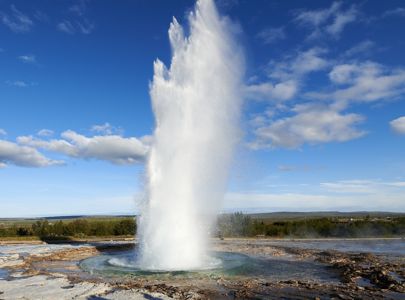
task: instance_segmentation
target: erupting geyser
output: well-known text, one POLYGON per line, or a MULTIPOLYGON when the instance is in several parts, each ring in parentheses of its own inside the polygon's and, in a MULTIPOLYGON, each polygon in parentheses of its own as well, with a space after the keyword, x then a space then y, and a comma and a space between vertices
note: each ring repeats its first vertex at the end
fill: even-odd
POLYGON ((232 36, 232 27, 228 20, 220 17, 212 0, 198 0, 194 12, 189 14, 189 33, 186 37, 183 30, 175 18, 170 26, 169 35, 172 51, 172 58, 169 70, 159 59, 154 62, 154 75, 150 91, 156 122, 153 142, 147 167, 147 200, 139 222, 140 240, 140 250, 138 264, 141 268, 152 270, 185 270, 205 268, 209 262, 207 255, 207 243, 210 229, 221 204, 224 195, 233 149, 239 138, 238 120, 241 103, 241 80, 243 73, 243 57, 232 36))

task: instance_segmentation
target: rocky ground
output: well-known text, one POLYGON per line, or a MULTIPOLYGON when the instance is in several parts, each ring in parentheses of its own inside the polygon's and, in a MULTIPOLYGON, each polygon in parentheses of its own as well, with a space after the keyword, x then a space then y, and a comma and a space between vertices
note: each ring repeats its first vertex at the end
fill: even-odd
POLYGON ((277 280, 264 277, 222 276, 206 276, 187 278, 114 277, 106 278, 86 273, 77 266, 80 260, 105 252, 128 250, 133 247, 132 243, 86 245, 54 245, 10 246, 1 250, 0 265, 0 299, 405 299, 405 259, 401 257, 387 257, 364 253, 346 253, 335 251, 324 251, 271 245, 253 240, 227 240, 214 242, 214 250, 236 252, 267 259, 278 258, 287 258, 296 262, 309 261, 322 263, 339 277, 335 282, 321 282, 311 278, 277 280))

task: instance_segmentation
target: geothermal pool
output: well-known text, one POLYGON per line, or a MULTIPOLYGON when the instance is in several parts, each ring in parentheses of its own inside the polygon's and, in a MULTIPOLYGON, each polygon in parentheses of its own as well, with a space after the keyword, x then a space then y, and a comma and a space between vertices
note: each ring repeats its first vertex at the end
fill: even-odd
POLYGON ((205 268, 185 271, 181 270, 144 270, 137 262, 137 253, 133 251, 126 251, 124 252, 106 254, 86 259, 80 263, 80 267, 84 270, 94 275, 109 276, 145 277, 157 279, 163 279, 167 277, 176 278, 186 278, 188 279, 209 277, 207 278, 226 277, 230 278, 237 277, 260 277, 271 280, 284 280, 306 278, 312 278, 320 282, 338 282, 337 274, 331 270, 325 265, 311 261, 300 261, 289 259, 273 257, 260 257, 252 256, 240 253, 226 252, 221 251, 211 252, 205 268))

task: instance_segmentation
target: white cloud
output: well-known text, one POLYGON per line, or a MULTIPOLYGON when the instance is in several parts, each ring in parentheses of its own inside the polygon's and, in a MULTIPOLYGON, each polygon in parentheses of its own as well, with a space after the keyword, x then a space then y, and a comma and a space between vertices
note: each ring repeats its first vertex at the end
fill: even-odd
POLYGON ((148 152, 149 147, 139 139, 133 137, 127 138, 117 135, 108 135, 87 137, 70 130, 69 130, 62 133, 62 139, 58 140, 54 139, 47 141, 33 138, 32 136, 22 136, 17 138, 18 144, 27 145, 32 147, 44 149, 62 154, 75 158, 104 160, 116 164, 121 165, 138 163, 143 162, 148 152))
POLYGON ((259 100, 268 100, 270 101, 274 99, 279 100, 286 100, 290 99, 294 97, 298 89, 298 85, 296 81, 292 80, 288 80, 283 82, 272 84, 271 82, 267 82, 256 84, 252 84, 245 87, 245 96, 250 99, 259 100))
POLYGON ((393 99, 405 93, 405 69, 391 69, 387 68, 382 65, 372 62, 363 62, 365 63, 344 64, 338 65, 333 68, 329 74, 329 77, 332 83, 343 86, 331 92, 317 92, 307 93, 308 97, 325 100, 333 100, 339 102, 344 106, 348 101, 361 102, 370 102, 387 99, 393 99))
POLYGON ((44 156, 35 149, 35 148, 27 146, 22 146, 15 143, 3 140, 0 140, 0 163, 2 167, 4 167, 9 164, 26 167, 44 167, 54 165, 60 165, 64 162, 49 159, 44 156))
POLYGON ((396 132, 400 134, 405 134, 405 116, 401 116, 403 117, 400 117, 391 121, 390 124, 391 128, 396 132))
POLYGON ((7 133, 4 129, 0 128, 0 136, 3 135, 7 135, 7 133))
POLYGON ((305 75, 322 70, 329 66, 329 62, 324 58, 322 56, 328 51, 325 49, 316 47, 303 51, 299 51, 293 55, 287 56, 283 59, 278 61, 271 61, 267 67, 267 79, 263 82, 255 82, 250 84, 245 87, 245 96, 249 99, 269 101, 275 100, 278 101, 282 101, 291 99, 295 97, 303 83, 305 75))
POLYGON ((14 5, 11 5, 11 12, 10 14, 0 11, 0 18, 1 22, 11 30, 16 33, 22 33, 29 32, 34 24, 34 23, 31 18, 27 15, 18 10, 14 5))
POLYGON ((26 63, 34 63, 35 65, 36 61, 36 57, 34 55, 30 54, 31 55, 24 55, 18 56, 18 59, 23 62, 26 63))
POLYGON ((282 40, 286 38, 284 27, 278 27, 276 28, 266 28, 258 33, 257 36, 259 38, 266 44, 270 44, 280 40, 282 40))
POLYGON ((47 129, 42 129, 38 131, 37 134, 38 136, 42 136, 46 137, 51 136, 55 133, 51 130, 47 129))
POLYGON ((354 5, 349 8, 350 9, 344 10, 342 8, 342 2, 333 2, 329 8, 318 10, 302 10, 296 13, 295 20, 298 24, 309 27, 312 31, 308 38, 312 39, 314 38, 318 38, 325 35, 330 35, 333 37, 337 38, 348 24, 355 22, 358 12, 354 5))
POLYGON ((343 142, 358 138, 364 135, 364 131, 358 130, 355 126, 363 120, 362 116, 353 113, 343 114, 337 110, 328 106, 322 105, 309 104, 305 105, 298 105, 294 107, 295 116, 287 117, 276 120, 267 125, 259 127, 255 130, 256 140, 250 144, 251 148, 256 149, 268 147, 277 147, 296 148, 305 143, 313 144, 331 142, 343 142))
POLYGON ((270 78, 287 80, 293 78, 299 78, 310 73, 318 71, 323 70, 331 64, 322 56, 327 53, 326 49, 317 47, 313 47, 305 51, 298 51, 295 55, 291 56, 287 56, 282 60, 275 61, 271 61, 268 67, 268 74, 270 78))

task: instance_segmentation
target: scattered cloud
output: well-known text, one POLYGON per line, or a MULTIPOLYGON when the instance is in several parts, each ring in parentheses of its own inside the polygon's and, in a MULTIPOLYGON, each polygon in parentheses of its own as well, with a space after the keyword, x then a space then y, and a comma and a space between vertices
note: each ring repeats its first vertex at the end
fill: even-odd
POLYGON ((266 28, 261 31, 257 34, 257 37, 261 39, 265 44, 271 44, 277 41, 282 40, 286 38, 285 30, 284 27, 277 27, 275 28, 266 28))
POLYGON ((331 92, 318 92, 308 93, 307 96, 317 99, 327 99, 337 101, 339 105, 345 106, 348 101, 361 102, 372 102, 380 100, 395 98, 405 93, 405 69, 391 69, 377 63, 368 61, 363 63, 343 64, 334 66, 329 75, 329 79, 337 88, 331 92))
POLYGON ((296 115, 272 121, 267 125, 261 126, 255 129, 256 140, 249 144, 250 148, 256 149, 281 147, 290 148, 297 148, 305 143, 314 144, 330 142, 343 142, 358 138, 366 133, 355 127, 364 119, 361 115, 350 113, 344 114, 331 106, 311 104, 305 105, 296 105, 292 110, 296 115))
POLYGON ((280 171, 283 172, 307 172, 316 170, 320 170, 323 168, 318 167, 314 167, 307 165, 280 165, 276 168, 280 171))
POLYGON ((63 161, 52 160, 46 157, 39 152, 35 148, 27 146, 22 146, 15 143, 3 140, 0 140, 0 164, 2 168, 10 164, 13 165, 25 167, 43 167, 55 165, 59 165, 63 164, 63 161))
POLYGON ((123 165, 138 163, 143 162, 148 152, 149 147, 139 139, 133 137, 127 138, 117 135, 107 135, 87 137, 70 130, 62 132, 61 139, 43 140, 34 138, 31 136, 22 136, 17 138, 17 142, 22 145, 43 149, 66 155, 74 158, 89 159, 94 159, 108 161, 114 164, 123 165))
POLYGON ((304 51, 298 51, 293 55, 286 56, 283 60, 271 61, 268 66, 268 74, 270 78, 281 79, 302 78, 303 76, 313 72, 323 70, 331 64, 322 56, 327 53, 327 49, 318 47, 314 47, 304 51))
POLYGON ((303 83, 304 79, 307 74, 325 69, 330 64, 326 59, 322 57, 327 51, 326 49, 315 47, 304 51, 299 51, 292 55, 285 56, 283 59, 276 61, 270 61, 267 67, 267 80, 260 82, 253 82, 245 87, 245 96, 249 99, 269 101, 282 101, 291 99, 295 97, 303 83))
POLYGON ((328 35, 333 37, 338 38, 348 24, 355 22, 358 12, 355 6, 353 5, 346 10, 342 8, 343 4, 342 2, 338 2, 334 1, 329 8, 317 10, 301 10, 296 12, 294 20, 298 24, 311 29, 312 30, 308 38, 311 39, 319 38, 323 36, 328 35))
POLYGON ((353 5, 349 10, 336 14, 332 23, 326 27, 325 31, 335 37, 338 37, 343 30, 346 25, 355 21, 357 16, 357 10, 356 10, 353 5))
POLYGON ((375 47, 375 43, 373 41, 369 40, 365 40, 361 42, 345 51, 344 56, 349 57, 355 56, 355 55, 368 53, 369 51, 375 47))
POLYGON ((39 136, 48 137, 53 135, 54 133, 54 131, 47 129, 42 129, 38 131, 37 134, 39 136))
POLYGON ((70 21, 64 20, 57 25, 57 29, 68 34, 74 34, 76 30, 70 21))
POLYGON ((276 83, 274 84, 270 82, 265 82, 256 84, 252 84, 245 87, 245 96, 250 99, 257 100, 266 100, 270 101, 274 99, 284 101, 292 98, 296 95, 298 88, 298 83, 294 80, 287 80, 287 81, 276 83))
POLYGON ((29 54, 31 55, 22 55, 17 57, 19 60, 25 63, 29 63, 34 64, 37 62, 36 59, 35 55, 29 54))
POLYGON ((382 16, 384 17, 388 17, 395 16, 405 17, 405 8, 401 7, 399 7, 394 9, 385 11, 382 16))
POLYGON ((68 10, 73 13, 79 16, 83 16, 85 14, 87 7, 87 1, 83 0, 79 1, 75 4, 70 7, 69 8, 68 10))
POLYGON ((49 22, 49 18, 48 15, 41 11, 37 10, 36 10, 33 15, 33 17, 37 20, 41 22, 49 22))
POLYGON ((370 194, 375 194, 382 190, 393 189, 401 189, 405 187, 405 182, 397 182, 399 181, 391 182, 386 182, 378 180, 360 179, 361 180, 357 179, 353 180, 344 180, 332 182, 328 182, 320 183, 321 188, 323 188, 331 192, 337 193, 370 194))
POLYGON ((7 133, 4 129, 0 128, 0 136, 2 135, 4 135, 2 136, 7 135, 7 133))
POLYGON ((403 117, 400 117, 391 121, 390 124, 391 128, 396 132, 400 134, 405 134, 405 116, 401 116, 403 117))
POLYGON ((36 84, 34 83, 29 83, 21 80, 17 80, 13 81, 7 80, 5 83, 9 86, 19 87, 20 88, 24 88, 28 87, 33 86, 36 84))
POLYGON ((79 32, 83 34, 89 34, 93 31, 95 27, 94 23, 93 23, 86 19, 81 20, 83 21, 77 21, 77 27, 79 32))
POLYGON ((116 134, 121 135, 123 131, 122 128, 118 128, 114 126, 113 126, 107 122, 106 123, 99 125, 94 125, 91 127, 91 131, 99 133, 99 134, 108 135, 116 134))
POLYGON ((95 25, 86 19, 81 20, 83 21, 76 21, 72 23, 71 21, 65 20, 61 22, 57 25, 57 29, 68 34, 74 35, 77 32, 84 34, 89 34, 94 30, 95 26, 95 25))
POLYGON ((86 16, 87 6, 88 1, 80 0, 75 4, 69 7, 68 11, 73 17, 66 19, 61 22, 57 23, 57 29, 62 32, 73 35, 73 34, 78 33, 85 34, 85 35, 89 34, 93 31, 95 27, 94 23, 89 20, 86 16))
POLYGON ((270 211, 361 211, 367 210, 374 211, 401 211, 405 210, 405 204, 403 195, 403 191, 397 191, 387 190, 389 191, 380 192, 373 194, 366 194, 356 193, 352 194, 336 193, 331 194, 325 193, 260 193, 251 193, 247 192, 231 193, 226 193, 224 206, 225 210, 249 212, 270 211))
POLYGON ((6 13, 2 11, 0 11, 0 19, 2 23, 6 26, 12 31, 16 33, 24 33, 29 32, 34 25, 34 23, 31 18, 27 15, 18 10, 15 5, 11 5, 10 8, 11 13, 6 13))

